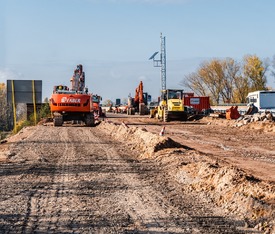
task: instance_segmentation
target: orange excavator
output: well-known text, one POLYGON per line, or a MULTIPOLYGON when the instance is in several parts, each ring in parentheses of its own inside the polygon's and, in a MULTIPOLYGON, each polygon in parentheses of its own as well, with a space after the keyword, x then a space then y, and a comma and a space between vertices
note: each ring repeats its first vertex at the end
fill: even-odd
POLYGON ((79 120, 84 122, 88 126, 94 126, 95 124, 93 103, 92 94, 88 93, 88 89, 85 85, 85 74, 83 71, 83 67, 80 63, 74 71, 74 73, 71 79, 71 86, 70 90, 67 86, 63 85, 54 86, 53 93, 50 99, 50 107, 53 119, 54 126, 62 126, 65 121, 70 121, 79 120))
POLYGON ((147 111, 148 97, 148 93, 144 92, 143 91, 143 83, 141 80, 140 83, 138 87, 136 88, 135 93, 135 97, 133 98, 130 97, 130 100, 127 105, 131 107, 128 107, 128 114, 134 114, 135 112, 139 112, 140 115, 144 115, 147 114, 148 110, 147 111))

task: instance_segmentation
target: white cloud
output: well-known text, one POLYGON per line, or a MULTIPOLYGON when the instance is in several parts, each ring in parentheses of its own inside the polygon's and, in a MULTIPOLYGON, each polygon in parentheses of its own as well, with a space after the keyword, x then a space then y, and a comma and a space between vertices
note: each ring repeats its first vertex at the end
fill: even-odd
POLYGON ((5 69, 0 69, 0 82, 2 82, 6 83, 7 80, 15 80, 22 79, 24 78, 23 74, 19 73, 7 68, 3 68, 5 69))

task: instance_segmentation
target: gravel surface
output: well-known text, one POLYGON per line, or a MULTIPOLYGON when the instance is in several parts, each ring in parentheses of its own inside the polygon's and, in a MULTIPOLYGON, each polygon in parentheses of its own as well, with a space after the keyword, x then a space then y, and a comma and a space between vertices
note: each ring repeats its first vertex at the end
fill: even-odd
MULTIPOLYGON (((109 123, 103 123, 93 128, 89 128, 77 125, 69 125, 61 127, 45 126, 27 127, 18 134, 8 139, 8 143, 1 145, 2 155, 6 155, 7 159, 0 164, 0 173, 1 177, 0 188, 0 227, 1 233, 156 233, 249 233, 271 233, 270 223, 261 222, 256 229, 253 222, 239 212, 226 212, 223 203, 219 205, 214 197, 202 191, 214 186, 214 182, 204 187, 198 179, 198 171, 213 173, 212 169, 216 171, 223 168, 221 163, 211 159, 202 159, 202 153, 186 145, 181 145, 163 138, 144 130, 140 131, 143 127, 148 127, 148 123, 142 124, 144 120, 134 119, 132 123, 134 127, 129 128, 109 123)), ((159 126, 152 123, 152 132, 157 131, 159 126)), ((113 118, 119 125, 123 120, 113 118)), ((200 177, 207 176, 201 172, 200 177)))

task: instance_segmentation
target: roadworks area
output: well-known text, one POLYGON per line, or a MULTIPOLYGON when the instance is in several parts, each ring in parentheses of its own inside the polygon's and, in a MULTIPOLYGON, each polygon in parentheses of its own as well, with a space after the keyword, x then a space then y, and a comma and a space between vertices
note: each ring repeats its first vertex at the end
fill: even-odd
MULTIPOLYGON (((149 131, 146 127, 147 123, 139 122, 138 127, 133 123, 128 125, 116 119, 112 121, 106 119, 96 126, 94 130, 101 132, 110 137, 128 151, 133 152, 133 162, 148 162, 155 165, 160 174, 166 176, 160 176, 160 179, 155 182, 167 188, 167 192, 172 196, 168 199, 178 205, 185 202, 180 199, 191 198, 198 199, 211 208, 218 210, 218 213, 233 220, 243 220, 239 226, 244 227, 244 233, 262 233, 271 234, 275 233, 275 182, 262 179, 225 160, 217 155, 208 154, 179 142, 165 131, 162 137, 156 132, 149 131), (173 184, 173 189, 167 184, 173 184)), ((8 138, 1 143, 0 161, 14 160, 18 163, 23 163, 21 157, 9 151, 9 145, 14 143, 23 141, 35 132, 35 127, 28 127, 23 129, 17 134, 8 138)), ((273 134, 275 128, 273 123, 260 123, 254 122, 243 126, 237 127, 240 131, 254 130, 258 132, 268 132, 273 134)), ((218 126, 222 126, 227 128, 236 129, 236 123, 232 121, 205 118, 200 122, 214 129, 218 126)), ((47 164, 42 158, 38 158, 38 166, 40 162, 47 164)), ((163 128, 162 126, 154 123, 152 127, 163 128)), ((81 128, 74 128, 78 131, 82 131, 81 128)), ((257 133, 247 132, 251 135, 257 133)), ((172 131, 177 131, 175 126, 172 131)), ((65 131, 66 126, 61 128, 65 131)), ((184 130, 188 130, 186 125, 184 130)))
MULTIPOLYGON (((128 126, 124 123, 120 124, 109 121, 104 121, 97 127, 101 130, 107 133, 113 138, 125 145, 132 150, 138 152, 138 160, 152 160, 158 164, 159 168, 184 191, 207 201, 214 206, 221 208, 225 214, 230 217, 237 217, 246 221, 245 226, 261 232, 258 233, 275 233, 275 187, 273 183, 267 182, 254 177, 252 174, 248 174, 241 169, 231 165, 221 159, 214 158, 208 155, 174 141, 170 138, 166 136, 161 136, 154 133, 148 132, 145 128, 139 127, 128 126)), ((266 126, 262 129, 270 131, 274 129, 266 126)), ((254 124, 248 128, 256 128, 258 127, 254 124)), ((217 120, 214 124, 223 123, 217 120)))

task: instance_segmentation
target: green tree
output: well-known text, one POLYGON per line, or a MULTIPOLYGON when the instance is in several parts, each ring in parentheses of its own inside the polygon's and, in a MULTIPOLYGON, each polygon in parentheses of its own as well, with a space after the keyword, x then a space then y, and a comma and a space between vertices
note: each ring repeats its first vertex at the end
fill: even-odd
POLYGON ((43 103, 40 110, 38 114, 38 119, 40 119, 50 117, 51 113, 49 103, 45 102, 47 103, 43 103))

